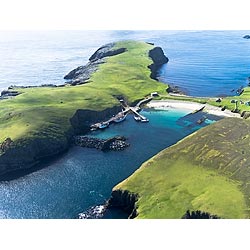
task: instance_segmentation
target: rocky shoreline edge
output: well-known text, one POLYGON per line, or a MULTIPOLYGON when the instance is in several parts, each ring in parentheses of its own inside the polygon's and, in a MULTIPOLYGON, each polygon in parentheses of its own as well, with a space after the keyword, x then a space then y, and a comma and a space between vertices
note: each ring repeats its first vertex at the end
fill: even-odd
MULTIPOLYGON (((90 131, 90 125, 101 121, 113 116, 120 111, 120 106, 117 105, 101 111, 96 111, 84 109, 78 109, 70 120, 71 128, 63 134, 60 135, 56 140, 53 138, 37 138, 31 141, 23 140, 21 139, 17 142, 7 143, 12 138, 8 138, 0 144, 0 175, 5 175, 17 171, 31 169, 40 164, 47 159, 58 156, 67 151, 71 146, 73 136, 80 135, 84 135, 90 131)), ((99 65, 106 62, 106 57, 113 56, 126 51, 126 48, 122 48, 117 50, 113 48, 115 44, 113 43, 101 47, 91 56, 87 65, 78 67, 65 76, 68 81, 65 85, 55 86, 52 87, 63 87, 68 84, 73 85, 85 84, 91 80, 91 75, 98 69, 99 65)), ((147 67, 151 70, 151 78, 158 80, 156 78, 159 67, 168 62, 168 58, 164 55, 163 50, 159 47, 155 47, 149 51, 149 56, 152 60, 152 64, 147 67)), ((3 90, 0 99, 13 98, 21 93, 15 90, 15 86, 10 86, 8 90, 3 90)), ((18 86, 19 88, 38 88, 35 86, 18 86)), ((42 87, 48 87, 48 85, 42 85, 42 87)))

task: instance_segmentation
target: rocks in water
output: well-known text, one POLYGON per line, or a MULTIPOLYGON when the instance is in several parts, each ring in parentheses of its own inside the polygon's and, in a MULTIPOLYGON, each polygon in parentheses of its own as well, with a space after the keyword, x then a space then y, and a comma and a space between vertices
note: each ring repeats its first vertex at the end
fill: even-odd
POLYGON ((236 90, 236 94, 239 95, 241 95, 244 91, 244 87, 242 85, 240 88, 236 90))
POLYGON ((178 86, 174 86, 168 85, 170 86, 166 89, 167 93, 171 93, 176 94, 185 95, 185 94, 178 86))
POLYGON ((74 86, 74 85, 78 85, 82 84, 87 83, 93 73, 98 69, 99 65, 104 63, 106 62, 105 58, 110 56, 114 56, 122 53, 126 51, 126 48, 122 48, 114 49, 113 48, 115 44, 114 43, 110 43, 108 44, 103 46, 98 49, 89 59, 89 63, 83 66, 79 66, 79 67, 71 71, 66 75, 65 75, 64 79, 69 80, 68 83, 74 86))
POLYGON ((92 137, 84 136, 75 136, 74 139, 74 144, 78 146, 90 148, 95 148, 104 151, 109 150, 118 151, 123 150, 127 147, 131 145, 130 144, 126 142, 126 138, 122 136, 117 136, 107 139, 101 139, 92 137))
POLYGON ((250 35, 246 35, 242 37, 245 39, 250 39, 250 35))
POLYGON ((94 206, 84 212, 80 213, 78 216, 79 219, 99 219, 103 217, 105 210, 106 212, 106 207, 108 206, 104 205, 97 205, 99 206, 94 206))

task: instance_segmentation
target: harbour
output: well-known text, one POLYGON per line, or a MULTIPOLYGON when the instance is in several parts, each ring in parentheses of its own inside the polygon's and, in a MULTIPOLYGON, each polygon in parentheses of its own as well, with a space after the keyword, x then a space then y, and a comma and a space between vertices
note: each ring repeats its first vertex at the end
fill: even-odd
POLYGON ((132 113, 133 115, 134 113, 134 118, 136 121, 145 122, 149 122, 149 119, 139 113, 142 105, 147 103, 151 101, 154 98, 150 97, 146 97, 146 98, 140 101, 133 107, 130 106, 122 99, 119 100, 121 105, 122 111, 115 115, 109 119, 105 121, 103 121, 93 124, 90 127, 92 132, 93 131, 99 129, 103 129, 108 127, 111 123, 119 123, 125 120, 128 114, 132 113))

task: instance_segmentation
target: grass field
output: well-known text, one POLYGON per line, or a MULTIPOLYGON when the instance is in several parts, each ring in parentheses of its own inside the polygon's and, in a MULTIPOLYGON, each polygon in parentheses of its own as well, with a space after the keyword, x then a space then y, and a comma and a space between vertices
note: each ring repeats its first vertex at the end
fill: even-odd
POLYGON ((250 111, 250 106, 245 104, 246 103, 250 102, 250 87, 246 87, 245 89, 244 87, 244 91, 240 96, 226 97, 222 98, 222 100, 221 102, 217 102, 216 103, 215 98, 213 98, 209 100, 208 101, 209 104, 216 106, 224 107, 224 106, 231 111, 236 109, 237 108, 240 113, 243 111, 250 111), (238 104, 230 102, 233 100, 237 101, 237 103, 238 104))
POLYGON ((117 185, 114 189, 122 189, 139 195, 139 199, 137 203, 139 215, 138 218, 181 218, 187 210, 199 210, 213 214, 223 218, 249 218, 250 196, 250 138, 249 134, 250 128, 250 121, 234 118, 226 118, 214 124, 202 129, 179 142, 175 145, 163 151, 142 165, 140 169, 123 182, 117 185))
POLYGON ((154 91, 165 92, 166 85, 157 82, 150 78, 150 70, 146 67, 153 62, 148 56, 148 51, 154 47, 143 42, 126 41, 126 42, 117 42, 116 47, 127 47, 127 52, 108 58, 106 63, 102 64, 97 72, 92 75, 91 82, 83 85, 75 86, 69 86, 54 88, 48 87, 38 88, 16 89, 23 93, 12 99, 4 100, 0 100, 0 142, 9 137, 14 141, 21 139, 31 139, 37 137, 55 137, 62 136, 70 127, 69 119, 72 117, 77 109, 101 110, 119 104, 116 96, 123 95, 130 103, 140 99, 154 91))

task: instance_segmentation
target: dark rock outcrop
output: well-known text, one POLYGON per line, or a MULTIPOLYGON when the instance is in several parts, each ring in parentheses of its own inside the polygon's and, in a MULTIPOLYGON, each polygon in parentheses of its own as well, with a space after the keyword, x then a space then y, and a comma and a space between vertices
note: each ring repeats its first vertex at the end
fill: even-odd
POLYGON ((122 48, 114 49, 113 48, 115 44, 114 43, 110 43, 108 44, 103 46, 98 49, 89 59, 90 62, 93 62, 99 59, 101 59, 105 57, 117 55, 122 53, 126 51, 126 48, 122 48))
POLYGON ((1 143, 0 144, 0 153, 4 153, 5 152, 13 145, 13 140, 12 142, 11 138, 7 137, 9 138, 7 138, 1 143))
POLYGON ((75 135, 83 134, 87 133, 89 131, 90 127, 92 124, 106 120, 121 111, 121 107, 119 106, 113 106, 115 107, 105 109, 105 110, 100 111, 86 110, 80 110, 82 109, 77 110, 73 117, 70 120, 75 135))
POLYGON ((8 144, 7 148, 2 143, 1 147, 3 147, 0 153, 0 173, 1 175, 6 173, 15 171, 19 170, 28 169, 38 164, 43 160, 52 156, 57 155, 67 150, 69 146, 69 141, 67 137, 63 137, 58 139, 52 138, 39 138, 31 140, 22 140, 12 141, 8 144))
POLYGON ((82 133, 83 134, 87 133, 90 129, 90 124, 98 122, 112 116, 120 111, 120 107, 115 107, 106 109, 102 111, 82 110, 77 110, 74 116, 70 120, 72 126, 70 131, 68 131, 65 135, 57 136, 57 138, 52 137, 50 138, 39 138, 39 135, 36 139, 32 138, 32 139, 12 141, 11 139, 7 139, 1 143, 0 158, 0 176, 6 173, 13 172, 20 170, 29 169, 34 167, 41 163, 45 160, 58 155, 66 151, 70 147, 73 135, 82 133))
POLYGON ((98 70, 99 65, 105 63, 105 61, 104 59, 100 59, 93 62, 90 62, 83 66, 80 66, 77 68, 68 73, 64 78, 64 79, 69 80, 71 81, 67 82, 73 86, 82 84, 87 83, 93 73, 98 70))
POLYGON ((183 219, 219 219, 221 218, 216 215, 213 215, 207 212, 203 212, 199 210, 189 212, 191 211, 187 210, 185 214, 182 218, 183 219))
POLYGON ((20 93, 20 92, 12 90, 4 90, 1 92, 0 99, 6 99, 12 97, 14 97, 22 93, 20 93))
POLYGON ((244 111, 241 113, 241 117, 244 119, 248 119, 250 116, 250 111, 244 111))
POLYGON ((102 139, 85 136, 75 136, 74 139, 74 144, 78 146, 90 148, 95 148, 104 151, 112 150, 115 151, 119 151, 123 150, 130 145, 126 142, 126 138, 122 136, 115 136, 111 138, 106 139, 102 139))
POLYGON ((153 62, 154 63, 148 66, 151 71, 151 73, 150 77, 153 79, 158 80, 157 77, 157 73, 159 69, 161 66, 169 61, 169 59, 165 56, 163 51, 162 48, 158 47, 156 47, 149 51, 149 56, 152 60, 153 62))
POLYGON ((120 189, 112 191, 111 197, 108 201, 107 204, 107 208, 118 208, 123 210, 129 214, 129 219, 133 219, 134 218, 138 215, 136 209, 136 201, 138 200, 138 196, 125 190, 118 190, 120 189))
POLYGON ((246 35, 242 37, 245 39, 250 39, 250 35, 246 35))
POLYGON ((170 93, 177 94, 185 95, 186 93, 182 90, 179 88, 181 87, 170 85, 169 86, 166 90, 168 94, 169 93, 170 95, 170 93))
POLYGON ((78 85, 83 84, 88 82, 91 76, 94 72, 98 70, 99 65, 106 62, 105 58, 108 57, 117 55, 122 53, 126 51, 126 48, 122 48, 114 49, 113 48, 115 44, 114 43, 110 43, 106 45, 99 48, 89 59, 90 62, 88 63, 84 66, 80 66, 77 68, 68 73, 64 78, 64 79, 69 80, 68 83, 72 85, 78 85))

